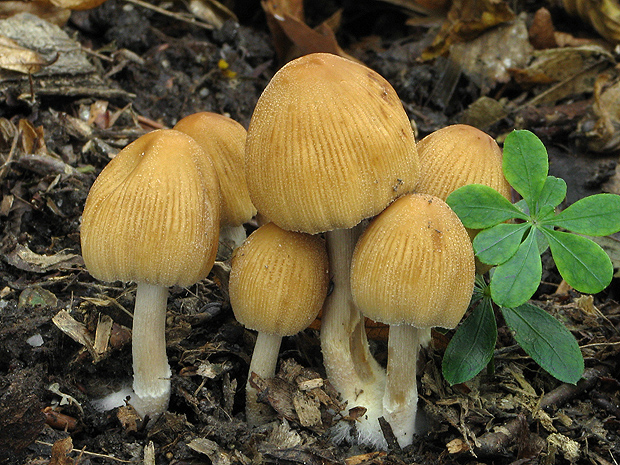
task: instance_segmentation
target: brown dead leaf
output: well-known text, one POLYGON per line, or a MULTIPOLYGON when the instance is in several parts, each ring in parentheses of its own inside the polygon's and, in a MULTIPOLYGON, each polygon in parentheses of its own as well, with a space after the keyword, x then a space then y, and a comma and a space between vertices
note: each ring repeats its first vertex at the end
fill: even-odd
POLYGON ((44 0, 26 1, 10 0, 0 1, 0 20, 21 13, 29 13, 37 16, 51 23, 61 27, 65 25, 69 18, 71 13, 69 10, 55 6, 44 0))
POLYGON ((57 441, 53 444, 51 454, 52 456, 50 460, 49 465, 74 465, 75 461, 67 455, 73 450, 72 438, 69 435, 67 438, 61 439, 57 441))
POLYGON ((142 421, 140 417, 134 408, 135 407, 129 405, 119 407, 116 414, 119 421, 123 429, 127 433, 134 433, 138 431, 138 427, 141 425, 142 421))
POLYGON ((598 152, 611 152, 620 149, 620 114, 620 76, 615 72, 599 74, 594 84, 594 101, 591 109, 578 124, 576 135, 585 139, 589 149, 598 152))
POLYGON ((55 308, 58 301, 57 297, 51 292, 38 286, 29 286, 20 293, 18 307, 23 308, 42 307, 55 308))
POLYGON ((295 56, 294 48, 293 44, 282 29, 280 20, 285 18, 285 14, 299 21, 304 21, 303 5, 303 1, 299 0, 262 0, 261 5, 266 14, 267 24, 271 33, 272 42, 280 63, 285 63, 295 56))
POLYGON ((267 16, 267 20, 272 36, 277 55, 282 64, 298 56, 314 53, 332 53, 352 60, 358 61, 349 55, 338 45, 333 29, 339 27, 342 11, 339 10, 317 27, 313 29, 304 22, 303 7, 297 0, 292 1, 284 0, 264 0, 261 4, 267 16))
POLYGON ((569 14, 580 17, 585 23, 590 25, 604 38, 613 44, 620 42, 620 6, 617 0, 562 0, 561 3, 569 14))
POLYGON ((509 23, 500 25, 469 41, 453 44, 450 49, 450 59, 458 64, 463 73, 482 89, 483 94, 500 83, 506 83, 510 81, 510 69, 524 67, 530 60, 533 48, 529 42, 527 28, 524 21, 520 18, 509 23))
POLYGON ((85 347, 91 355, 95 358, 96 354, 94 350, 94 341, 93 337, 84 324, 76 320, 65 310, 61 310, 51 319, 55 326, 72 339, 85 347))
POLYGON ((6 255, 6 261, 11 265, 21 270, 38 273, 44 273, 56 270, 68 270, 83 265, 83 260, 78 254, 60 253, 49 255, 41 255, 34 252, 24 245, 18 244, 11 252, 6 255))
POLYGON ((497 0, 454 0, 441 29, 428 49, 424 51, 421 58, 426 61, 447 54, 453 44, 467 42, 479 36, 484 32, 493 27, 513 20, 515 15, 505 1, 497 0))
POLYGON ((100 129, 108 129, 111 125, 110 123, 111 119, 111 115, 108 107, 110 102, 102 100, 97 100, 91 104, 89 110, 88 125, 96 127, 100 129))
POLYGON ((383 459, 387 456, 387 452, 381 451, 377 451, 375 452, 366 453, 359 455, 349 457, 344 460, 344 465, 363 465, 379 463, 383 463, 383 459))
POLYGON ((46 154, 47 150, 44 139, 44 130, 42 126, 35 128, 27 119, 20 119, 19 121, 18 128, 21 133, 21 141, 23 154, 46 154))
POLYGON ((93 349, 94 352, 99 359, 104 357, 108 350, 110 338, 114 322, 112 318, 109 315, 101 314, 100 315, 95 334, 93 349))
POLYGON ((467 452, 471 449, 466 442, 459 438, 455 438, 446 445, 447 450, 449 454, 457 454, 467 452))
POLYGON ((24 74, 32 74, 37 72, 44 67, 54 62, 55 60, 50 61, 44 59, 38 52, 20 46, 17 42, 0 34, 0 68, 6 70, 13 71, 24 74))
POLYGON ((215 442, 206 438, 195 438, 187 444, 189 448, 208 457, 213 465, 230 465, 233 461, 229 453, 223 449, 215 442))
POLYGON ((318 399, 302 391, 294 392, 292 400, 295 411, 299 419, 299 423, 303 426, 309 428, 321 428, 322 426, 320 406, 318 399))
POLYGON ((64 8, 72 10, 85 10, 94 8, 104 3, 106 0, 50 0, 50 3, 58 7, 64 8))

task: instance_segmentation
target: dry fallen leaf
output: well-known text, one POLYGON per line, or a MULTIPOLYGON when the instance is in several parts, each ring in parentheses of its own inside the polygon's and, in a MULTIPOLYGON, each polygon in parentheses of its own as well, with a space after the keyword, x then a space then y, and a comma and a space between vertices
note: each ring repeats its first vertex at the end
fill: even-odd
POLYGON ((94 8, 104 3, 106 0, 50 0, 50 3, 58 7, 64 8, 72 10, 85 10, 94 8))
POLYGON ((0 20, 21 13, 29 13, 37 16, 51 23, 61 27, 66 24, 71 14, 70 10, 53 5, 44 0, 25 1, 11 0, 5 0, 0 2, 0 20))
POLYGON ((500 83, 506 83, 510 81, 509 69, 524 67, 530 59, 533 49, 529 42, 527 29, 524 21, 519 19, 507 24, 503 24, 488 31, 478 37, 467 42, 453 44, 450 49, 450 57, 471 80, 482 89, 483 94, 500 83))
POLYGON ((45 66, 52 63, 44 59, 38 52, 20 46, 17 42, 0 34, 0 68, 6 70, 13 71, 24 74, 31 74, 35 73, 45 66))
POLYGON ((319 52, 332 53, 356 61, 339 46, 334 31, 339 25, 342 12, 339 10, 314 29, 308 26, 304 20, 302 3, 297 0, 264 0, 261 4, 267 16, 267 22, 271 32, 274 46, 280 62, 284 63, 298 56, 319 52))
POLYGON ((620 42, 620 5, 617 0, 562 0, 561 3, 569 14, 580 17, 585 22, 590 25, 604 38, 612 43, 616 43, 620 42))
POLYGON ((69 436, 55 442, 52 447, 52 456, 50 460, 49 465, 74 465, 75 461, 67 455, 73 450, 72 438, 69 436))
POLYGON ((603 73, 598 76, 594 84, 594 101, 590 110, 579 123, 575 135, 584 138, 589 149, 596 152, 614 152, 620 148, 620 108, 620 78, 615 71, 612 73, 603 73))
POLYGON ((18 244, 11 252, 6 255, 6 261, 11 265, 21 270, 38 273, 44 273, 56 270, 65 270, 72 269, 83 264, 83 261, 80 256, 76 254, 60 253, 52 255, 41 255, 34 252, 24 245, 18 244))
POLYGON ((428 60, 447 54, 453 44, 467 42, 479 36, 484 32, 493 27, 513 20, 516 17, 506 2, 495 0, 454 0, 441 29, 430 46, 420 57, 424 60, 428 60))

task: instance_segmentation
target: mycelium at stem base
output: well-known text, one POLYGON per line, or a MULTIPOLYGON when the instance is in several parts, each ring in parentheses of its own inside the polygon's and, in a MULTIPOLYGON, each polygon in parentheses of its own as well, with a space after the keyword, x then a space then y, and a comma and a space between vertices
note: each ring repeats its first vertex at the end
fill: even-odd
POLYGON ((134 313, 132 336, 132 350, 134 373, 133 389, 136 397, 131 399, 131 403, 141 417, 156 418, 167 409, 171 388, 171 371, 167 359, 165 337, 166 309, 168 292, 166 287, 143 283, 138 283, 134 313))

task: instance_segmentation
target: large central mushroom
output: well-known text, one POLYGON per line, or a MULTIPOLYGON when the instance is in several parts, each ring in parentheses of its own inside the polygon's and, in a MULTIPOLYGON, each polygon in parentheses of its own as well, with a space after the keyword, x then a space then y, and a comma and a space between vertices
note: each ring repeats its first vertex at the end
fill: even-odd
POLYGON ((322 319, 321 345, 328 378, 351 407, 366 406, 368 419, 358 425, 360 441, 366 441, 365 428, 378 429, 377 416, 381 414, 381 401, 385 374, 368 350, 363 318, 352 303, 350 291, 350 263, 355 242, 361 231, 360 222, 379 213, 400 195, 412 191, 418 179, 418 158, 411 124, 395 91, 383 77, 365 66, 334 55, 319 53, 304 56, 289 63, 277 72, 260 97, 250 123, 246 147, 246 177, 251 199, 259 212, 282 228, 314 234, 325 231, 333 290, 325 302, 322 319))

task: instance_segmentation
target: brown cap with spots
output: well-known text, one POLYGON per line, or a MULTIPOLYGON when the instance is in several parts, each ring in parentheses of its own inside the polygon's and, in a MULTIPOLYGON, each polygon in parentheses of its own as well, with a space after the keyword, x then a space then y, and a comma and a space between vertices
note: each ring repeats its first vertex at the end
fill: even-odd
POLYGON ((260 97, 250 123, 246 148, 246 177, 251 198, 260 213, 284 229, 313 233, 353 227, 365 218, 378 214, 397 197, 413 190, 417 182, 419 165, 411 124, 395 91, 385 79, 364 65, 330 54, 317 53, 304 56, 288 63, 273 78, 260 97))
POLYGON ((407 324, 422 328, 437 326, 451 328, 456 326, 466 311, 472 295, 475 274, 473 249, 468 234, 456 214, 439 198, 424 194, 410 194, 400 198, 372 221, 357 243, 352 261, 351 276, 352 293, 355 304, 364 315, 376 321, 392 325, 407 324))

